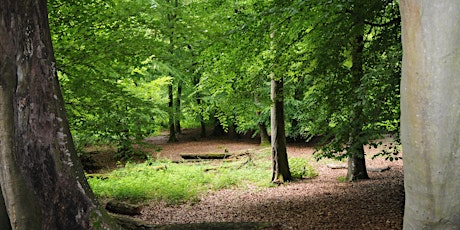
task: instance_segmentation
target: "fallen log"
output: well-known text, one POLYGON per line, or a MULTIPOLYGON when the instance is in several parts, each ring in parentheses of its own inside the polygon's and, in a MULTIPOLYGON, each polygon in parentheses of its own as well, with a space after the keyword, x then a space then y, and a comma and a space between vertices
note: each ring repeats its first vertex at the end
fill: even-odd
POLYGON ((142 207, 140 206, 135 205, 117 201, 113 200, 112 200, 108 202, 107 203, 105 208, 110 212, 118 214, 133 216, 136 215, 140 215, 142 207))
POLYGON ((205 159, 225 159, 230 157, 234 155, 227 153, 201 153, 199 154, 180 154, 180 156, 184 159, 205 159))
POLYGON ((388 165, 387 167, 379 168, 367 168, 368 171, 379 172, 381 172, 386 171, 391 169, 388 165))

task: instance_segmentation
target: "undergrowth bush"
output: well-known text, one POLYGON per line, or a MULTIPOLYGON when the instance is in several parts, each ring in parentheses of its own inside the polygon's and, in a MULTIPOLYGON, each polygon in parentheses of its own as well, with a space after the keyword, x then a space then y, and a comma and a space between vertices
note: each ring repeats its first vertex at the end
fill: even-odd
MULTIPOLYGON (((266 159, 269 153, 262 153, 252 158, 244 158, 230 162, 219 162, 205 161, 197 163, 174 163, 170 161, 158 161, 148 160, 144 163, 140 164, 127 163, 124 167, 103 175, 90 175, 88 181, 94 192, 97 196, 103 199, 110 198, 138 203, 152 201, 163 201, 170 204, 177 204, 187 202, 195 202, 199 200, 200 196, 209 191, 214 191, 227 188, 238 188, 243 189, 249 186, 259 188, 274 186, 269 179, 271 176, 271 161, 266 159)), ((289 160, 293 163, 293 174, 300 178, 305 177, 312 174, 313 168, 306 167, 308 160, 293 158, 289 160), (298 169, 302 164, 304 169, 298 169)))
POLYGON ((298 179, 313 178, 317 176, 318 176, 318 174, 314 168, 310 165, 308 159, 304 158, 291 158, 289 160, 291 175, 294 179, 298 179))

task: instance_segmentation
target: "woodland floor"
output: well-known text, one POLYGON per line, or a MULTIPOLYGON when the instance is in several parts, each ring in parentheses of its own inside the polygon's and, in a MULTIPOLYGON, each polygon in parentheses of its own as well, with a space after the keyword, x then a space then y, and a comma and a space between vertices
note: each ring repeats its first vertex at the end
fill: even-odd
MULTIPOLYGON (((288 183, 277 187, 260 189, 252 188, 246 190, 238 189, 230 189, 209 193, 201 197, 200 201, 196 203, 171 206, 159 203, 154 203, 144 206, 141 215, 136 217, 152 224, 175 224, 217 222, 270 222, 276 227, 263 229, 402 229, 404 202, 403 173, 403 161, 387 161, 380 157, 373 160, 369 158, 366 163, 368 168, 373 167, 383 168, 389 166, 390 170, 379 172, 368 172, 371 179, 349 183, 341 182, 337 179, 346 175, 346 169, 329 169, 324 161, 312 161, 313 166, 320 174, 315 178, 288 183)), ((167 136, 152 137, 148 141, 161 147, 158 157, 176 160, 180 160, 179 153, 201 153, 222 151, 225 147, 229 152, 260 148, 257 140, 250 138, 233 139, 229 138, 199 138, 199 134, 192 130, 185 130, 179 137, 179 143, 167 143, 167 136)), ((307 156, 313 154, 313 147, 307 143, 290 143, 288 147, 288 157, 307 156)), ((378 150, 366 148, 367 155, 371 155, 378 150)))

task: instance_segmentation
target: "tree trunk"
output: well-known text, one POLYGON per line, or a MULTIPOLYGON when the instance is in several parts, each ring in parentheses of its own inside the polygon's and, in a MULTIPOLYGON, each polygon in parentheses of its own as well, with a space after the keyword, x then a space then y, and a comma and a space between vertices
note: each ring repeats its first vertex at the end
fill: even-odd
POLYGON ((404 178, 405 196, 404 229, 460 229, 460 201, 459 197, 460 185, 460 90, 460 32, 457 27, 460 23, 460 6, 456 0, 435 1, 425 0, 405 0, 400 2, 402 19, 403 63, 401 89, 401 133, 404 156, 404 178))
POLYGON ((174 107, 173 88, 173 83, 171 82, 172 83, 168 86, 169 104, 168 102, 169 112, 169 138, 168 142, 176 142, 178 141, 176 135, 175 123, 174 112, 174 107))
POLYGON ((364 148, 361 144, 361 147, 355 150, 357 151, 352 153, 348 156, 348 167, 347 174, 346 178, 348 182, 363 179, 369 179, 365 163, 364 152, 364 148))
POLYGON ((198 95, 197 96, 197 103, 200 109, 200 113, 199 117, 200 123, 201 128, 200 137, 206 137, 207 133, 206 135, 206 125, 204 121, 204 119, 201 113, 202 112, 201 97, 200 99, 198 95))
MULTIPOLYGON (((169 101, 168 105, 169 111, 169 137, 168 142, 177 142, 178 140, 176 136, 175 118, 174 95, 173 88, 174 90, 174 79, 173 79, 168 87, 168 97, 169 101)), ((177 17, 175 10, 177 9, 177 0, 175 2, 175 6, 172 12, 167 15, 170 30, 169 45, 169 50, 171 57, 171 59, 173 59, 175 52, 175 25, 177 17)))
POLYGON ((264 146, 265 145, 269 145, 270 143, 270 136, 268 134, 267 128, 265 124, 266 123, 260 122, 258 124, 259 129, 260 141, 260 145, 264 146))
MULTIPOLYGON (((363 145, 366 144, 361 141, 366 138, 361 138, 363 130, 363 125, 365 122, 363 118, 363 102, 359 95, 356 95, 356 93, 352 92, 353 101, 358 103, 355 104, 351 115, 352 125, 350 132, 350 140, 348 144, 348 162, 347 181, 351 181, 363 179, 369 179, 366 168, 365 159, 365 155, 363 145)), ((354 9, 355 24, 354 26, 358 32, 355 36, 352 45, 352 53, 351 51, 352 63, 351 71, 352 77, 352 85, 354 89, 362 87, 361 79, 363 78, 364 74, 363 68, 364 32, 364 21, 356 5, 354 9)))
POLYGON ((283 79, 276 80, 272 76, 271 85, 271 98, 273 104, 271 110, 271 137, 272 155, 273 167, 272 182, 280 182, 291 181, 292 177, 290 172, 287 155, 286 145, 284 113, 283 86, 283 79))
MULTIPOLYGON (((258 124, 260 139, 260 145, 269 145, 270 143, 270 138, 268 134, 266 125, 265 124, 261 119, 260 121, 260 114, 261 114, 259 110, 258 111, 257 109, 256 114, 259 119, 258 124)), ((258 95, 256 93, 254 96, 254 101, 256 106, 256 108, 259 103, 258 95)))
POLYGON ((182 81, 179 81, 178 83, 176 100, 175 111, 175 127, 177 135, 182 133, 181 126, 181 103, 182 85, 182 81))
MULTIPOLYGON (((292 177, 290 172, 287 155, 286 144, 285 128, 284 105, 284 84, 283 77, 276 77, 273 71, 270 76, 271 82, 271 100, 272 104, 271 109, 271 139, 272 157, 273 167, 272 178, 272 182, 278 183, 282 183, 286 181, 291 181, 292 177)), ((275 31, 270 34, 271 42, 270 47, 272 51, 275 51, 274 45, 274 41, 275 31)))
POLYGON ((6 225, 5 209, 12 229, 90 229, 97 226, 107 229, 112 225, 109 219, 94 197, 84 175, 72 141, 64 108, 64 104, 57 77, 48 23, 46 1, 0 0, 0 91, 0 166, 0 185, 1 189, 0 218, 2 230, 6 225))
MULTIPOLYGON (((201 95, 199 91, 197 90, 195 94, 196 97, 195 97, 199 110, 199 117, 201 129, 200 137, 206 137, 206 126, 202 113, 203 112, 201 95)), ((196 88, 201 80, 196 76, 194 76, 193 81, 193 82, 196 88)))

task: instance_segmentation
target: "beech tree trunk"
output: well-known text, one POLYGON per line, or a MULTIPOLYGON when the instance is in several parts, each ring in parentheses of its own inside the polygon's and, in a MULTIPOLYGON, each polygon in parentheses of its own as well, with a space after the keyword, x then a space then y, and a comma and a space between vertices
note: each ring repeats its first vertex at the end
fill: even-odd
MULTIPOLYGON (((359 95, 354 94, 353 97, 354 101, 358 103, 354 106, 351 118, 353 124, 350 131, 350 137, 348 151, 348 169, 346 177, 347 181, 351 181, 365 179, 369 179, 367 172, 365 161, 365 154, 362 140, 365 138, 359 138, 362 136, 364 120, 363 117, 363 102, 359 100, 359 95)), ((351 51, 352 63, 351 71, 352 77, 352 87, 357 88, 362 87, 361 82, 364 75, 363 67, 364 33, 364 21, 362 18, 361 12, 356 4, 353 10, 353 14, 355 25, 353 25, 358 32, 355 36, 352 45, 352 53, 351 51)))
POLYGON ((401 132, 404 160, 404 180, 405 194, 404 229, 460 229, 460 108, 460 3, 456 0, 433 1, 429 0, 401 0, 400 5, 402 21, 403 63, 401 89, 401 132))
MULTIPOLYGON (((282 183, 286 181, 291 181, 292 178, 289 167, 286 146, 285 124, 284 105, 284 84, 283 77, 277 77, 274 72, 275 68, 273 69, 270 77, 271 81, 271 90, 270 95, 272 104, 271 109, 271 141, 273 170, 272 171, 272 182, 277 183, 282 183)), ((275 51, 274 36, 275 38, 275 30, 270 34, 271 42, 270 47, 272 51, 275 51)))
POLYGON ((1 189, 0 216, 0 229, 91 229, 96 227, 106 229, 114 227, 97 202, 87 182, 73 144, 69 129, 59 84, 57 78, 48 22, 46 0, 0 0, 0 167, 0 185, 1 189))
POLYGON ((271 98, 273 104, 271 110, 271 139, 272 155, 273 167, 272 182, 280 182, 291 181, 292 177, 290 172, 287 155, 286 144, 285 129, 284 110, 283 87, 283 80, 282 78, 278 80, 272 78, 271 83, 271 98))
POLYGON ((272 182, 280 182, 291 181, 292 177, 290 172, 287 155, 286 144, 285 129, 284 110, 283 87, 283 79, 276 80, 272 76, 271 85, 271 98, 273 104, 271 110, 271 141, 272 155, 273 167, 272 182))

